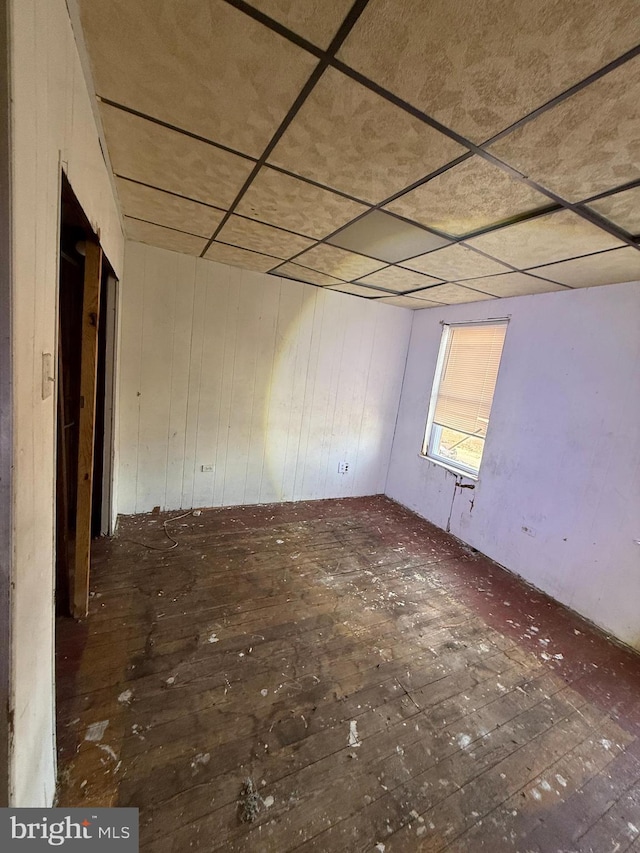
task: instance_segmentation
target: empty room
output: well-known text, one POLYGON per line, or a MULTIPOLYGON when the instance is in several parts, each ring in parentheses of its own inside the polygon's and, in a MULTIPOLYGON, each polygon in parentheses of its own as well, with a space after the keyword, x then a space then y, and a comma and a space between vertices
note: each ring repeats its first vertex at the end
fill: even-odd
POLYGON ((640 853, 640 6, 632 0, 0 0, 0 762, 0 837, 11 822, 10 850, 37 830, 52 845, 54 815, 78 816, 86 840, 108 815, 130 816, 128 846, 102 839, 112 850, 256 852, 640 853))

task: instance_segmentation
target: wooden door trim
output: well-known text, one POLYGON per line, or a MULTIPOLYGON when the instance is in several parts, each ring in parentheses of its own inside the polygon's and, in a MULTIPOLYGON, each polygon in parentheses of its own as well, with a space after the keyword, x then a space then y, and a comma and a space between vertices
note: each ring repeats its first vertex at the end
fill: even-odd
POLYGON ((91 537, 91 520, 96 396, 98 333, 103 254, 98 242, 87 239, 86 244, 84 279, 81 357, 80 404, 78 447, 77 494, 75 542, 71 591, 71 612, 76 619, 84 618, 88 612, 91 537))

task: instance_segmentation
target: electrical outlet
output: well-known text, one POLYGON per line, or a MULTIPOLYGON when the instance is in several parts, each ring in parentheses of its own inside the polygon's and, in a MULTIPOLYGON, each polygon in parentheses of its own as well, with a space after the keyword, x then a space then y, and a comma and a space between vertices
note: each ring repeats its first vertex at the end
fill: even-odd
POLYGON ((201 472, 206 473, 213 473, 214 471, 214 465, 212 464, 205 464, 201 466, 201 472))
POLYGON ((339 462, 338 469, 338 473, 343 474, 344 474, 348 473, 349 467, 349 463, 347 462, 339 462))

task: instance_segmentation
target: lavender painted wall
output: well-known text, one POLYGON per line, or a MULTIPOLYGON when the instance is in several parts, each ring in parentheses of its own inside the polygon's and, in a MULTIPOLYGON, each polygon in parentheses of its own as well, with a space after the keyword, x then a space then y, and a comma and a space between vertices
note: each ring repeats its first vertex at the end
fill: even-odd
POLYGON ((388 495, 453 534, 633 646, 640 650, 640 283, 629 283, 419 311, 415 312, 410 347, 386 489, 388 495), (460 322, 510 316, 481 473, 475 489, 460 489, 455 483, 472 483, 419 456, 443 322, 460 322))

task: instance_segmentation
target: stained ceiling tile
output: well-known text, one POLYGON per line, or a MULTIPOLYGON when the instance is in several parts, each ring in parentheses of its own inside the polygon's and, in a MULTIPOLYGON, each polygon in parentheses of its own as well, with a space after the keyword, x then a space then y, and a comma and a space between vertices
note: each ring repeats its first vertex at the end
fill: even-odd
POLYGON ((541 267, 534 269, 535 273, 571 287, 576 288, 613 284, 631 281, 640 281, 640 251, 630 247, 609 251, 541 267))
POLYGON ((329 289, 336 291, 369 298, 375 298, 381 296, 381 291, 373 289, 353 283, 342 284, 342 285, 333 286, 329 289))
POLYGON ((640 186, 633 188, 590 203, 589 207, 634 236, 640 235, 640 186))
POLYGON ((472 302, 485 300, 494 298, 493 296, 485 294, 459 284, 449 283, 433 287, 419 293, 415 292, 408 294, 415 298, 422 298, 445 304, 455 304, 472 302))
POLYGON ((360 255, 327 245, 318 245, 299 256, 296 260, 303 265, 346 281, 359 278, 382 267, 382 263, 360 255))
MULTIPOLYGON (((629 61, 489 147, 491 152, 540 184, 571 201, 579 201, 640 177, 640 57, 629 61)), ((636 8, 635 20, 640 21, 636 8)), ((608 9, 610 4, 600 4, 608 9)))
POLYGON ((228 245, 215 241, 209 248, 205 254, 205 258, 229 265, 262 272, 266 272, 272 269, 280 260, 269 256, 233 246, 228 245))
POLYGON ((398 307, 408 308, 413 310, 433 307, 443 307, 441 304, 437 306, 435 303, 431 304, 423 300, 417 299, 407 296, 394 296, 390 297, 386 297, 376 301, 398 307))
POLYGON ((327 48, 349 10, 352 4, 352 0, 250 0, 250 5, 277 21, 314 44, 322 48, 327 48))
POLYGON ((507 271, 507 267, 499 262, 484 256, 462 245, 454 245, 413 259, 402 264, 404 267, 435 276, 446 281, 452 281, 496 274, 507 271))
POLYGON ((469 282, 472 288, 498 297, 509 297, 539 293, 551 292, 565 289, 556 283, 519 272, 512 272, 499 275, 474 279, 469 282))
POLYGON ((199 256, 207 243, 206 239, 158 225, 124 216, 125 232, 128 239, 185 254, 199 256))
POLYGON ((334 231, 340 226, 364 212, 366 207, 336 194, 264 166, 260 171, 238 205, 237 212, 246 216, 319 239, 334 231))
POLYGON ((335 285, 340 285, 344 283, 339 279, 299 265, 291 262, 282 265, 274 270, 274 274, 279 275, 301 281, 322 286, 335 285))
POLYGON ((251 161, 107 105, 102 104, 101 111, 111 162, 116 175, 130 178, 226 209, 232 203, 254 165, 251 161))
POLYGON ((503 171, 477 156, 473 157, 441 174, 386 206, 386 209, 439 230, 456 236, 460 236, 519 214, 550 205, 548 198, 513 178, 503 171))
POLYGON ((314 240, 245 218, 232 215, 223 227, 217 236, 218 240, 260 253, 269 254, 285 260, 314 245, 314 240))
POLYGON ((315 57, 221 0, 187 4, 152 0, 80 0, 81 17, 98 95, 124 105, 255 157, 259 157, 292 104, 317 62, 315 57))
POLYGON ((130 181, 117 178, 117 188, 124 214, 136 218, 204 237, 210 237, 224 215, 224 211, 214 208, 130 181))
POLYGON ((379 202, 450 161, 466 150, 460 145, 335 69, 328 68, 303 105, 270 156, 269 161, 300 175, 369 202, 379 202))
POLYGON ((466 240, 469 245, 512 265, 521 268, 530 267, 594 252, 622 245, 621 241, 567 209, 538 217, 466 240))
POLYGON ((374 210, 348 226, 326 241, 334 245, 391 263, 397 262, 441 247, 450 243, 447 239, 396 217, 378 210, 374 210))
POLYGON ((481 142, 597 70, 640 42, 640 20, 636 0, 618 0, 614 3, 604 3, 599 0, 550 0, 528 4, 518 0, 474 0, 370 0, 338 55, 348 65, 475 142, 481 142))
POLYGON ((432 284, 439 283, 439 280, 430 276, 397 267, 388 267, 358 279, 359 283, 379 287, 390 290, 401 292, 422 287, 426 287, 432 284))

